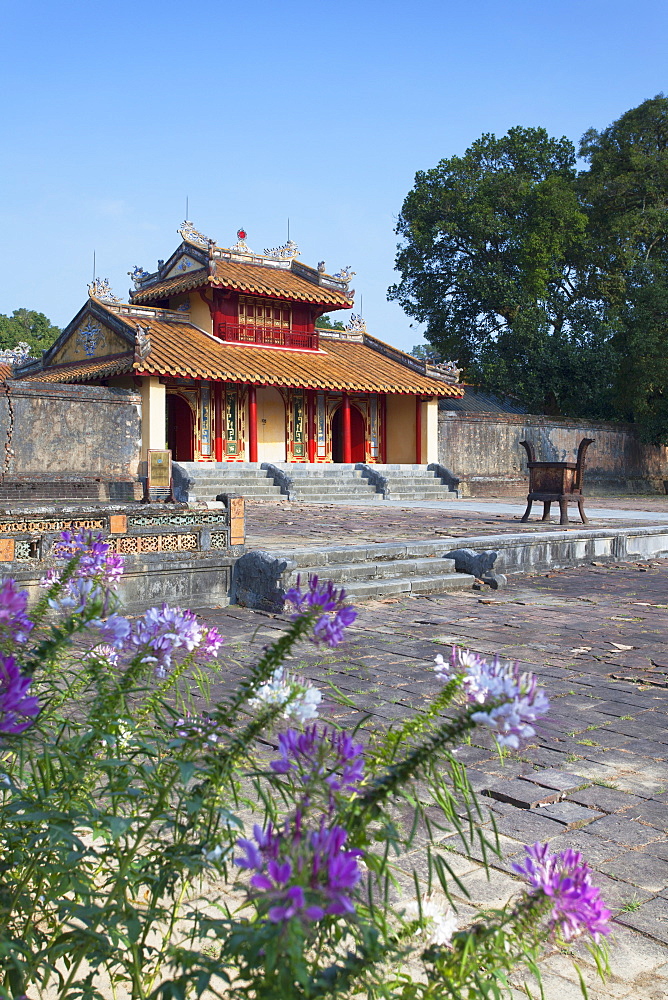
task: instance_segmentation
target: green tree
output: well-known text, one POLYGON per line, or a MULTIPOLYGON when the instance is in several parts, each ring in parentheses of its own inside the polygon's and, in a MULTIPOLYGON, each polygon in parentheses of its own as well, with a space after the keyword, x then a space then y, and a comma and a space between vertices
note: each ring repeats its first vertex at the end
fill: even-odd
POLYGON ((5 350, 15 347, 19 342, 26 342, 32 347, 32 355, 36 355, 50 346, 57 338, 61 332, 60 328, 52 324, 43 313, 21 308, 13 311, 12 316, 0 315, 0 349, 5 350))
POLYGON ((602 297, 606 302, 611 324, 615 326, 615 348, 619 361, 614 382, 614 402, 619 416, 636 422, 644 439, 657 443, 668 443, 668 98, 660 95, 627 112, 601 133, 592 129, 584 135, 579 153, 590 165, 579 177, 580 195, 590 220, 590 243, 602 297))
POLYGON ((318 318, 315 324, 316 328, 328 330, 344 330, 345 326, 341 320, 335 320, 333 323, 328 314, 325 314, 318 318))
POLYGON ((436 168, 416 174, 414 189, 407 195, 396 228, 402 239, 396 262, 402 280, 389 290, 389 297, 398 301, 410 316, 428 325, 425 336, 441 356, 460 359, 467 379, 496 392, 513 394, 535 409, 544 409, 547 399, 555 400, 564 412, 606 416, 610 406, 613 348, 608 317, 596 295, 595 270, 588 265, 588 219, 579 202, 576 186, 575 150, 568 138, 552 139, 543 128, 513 128, 502 138, 487 134, 475 142, 463 155, 442 160, 436 168))

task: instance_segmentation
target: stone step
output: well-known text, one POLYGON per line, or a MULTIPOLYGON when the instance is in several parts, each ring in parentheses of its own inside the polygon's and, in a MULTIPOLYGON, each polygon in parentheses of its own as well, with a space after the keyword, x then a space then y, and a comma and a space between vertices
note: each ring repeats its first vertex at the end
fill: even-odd
POLYGON ((347 587, 348 583, 390 579, 394 580, 408 578, 433 579, 455 575, 455 559, 433 559, 412 559, 371 562, 361 562, 334 564, 327 564, 326 568, 313 565, 292 570, 287 577, 290 586, 296 585, 298 575, 304 584, 312 574, 347 587))
POLYGON ((262 463, 265 467, 269 465, 286 472, 304 474, 318 474, 329 471, 331 474, 332 470, 351 472, 349 473, 362 472, 359 463, 313 463, 297 462, 293 463, 277 462, 272 463, 262 463))
POLYGON ((417 486, 415 488, 393 489, 386 494, 386 499, 400 501, 417 501, 421 500, 428 501, 455 500, 456 496, 454 493, 441 489, 437 491, 424 489, 417 486))
POLYGON ((381 543, 374 545, 327 546, 316 549, 307 547, 293 549, 288 553, 281 553, 279 557, 288 560, 295 568, 305 572, 307 567, 311 569, 316 561, 320 567, 325 567, 321 573, 325 573, 340 563, 344 564, 389 561, 398 561, 420 559, 435 559, 444 560, 446 553, 452 550, 452 540, 433 540, 381 543))
POLYGON ((260 479, 254 479, 242 477, 203 477, 192 480, 193 485, 198 488, 218 487, 220 485, 236 485, 257 488, 278 488, 273 479, 268 478, 260 479))
POLYGON ((361 600, 401 594, 434 594, 470 588, 476 579, 472 575, 461 573, 451 573, 438 576, 387 578, 370 581, 354 582, 347 583, 345 587, 346 594, 349 598, 361 600))
POLYGON ((264 486, 257 485, 249 486, 243 484, 225 483, 219 483, 216 486, 200 487, 197 483, 192 492, 199 498, 214 500, 217 495, 229 493, 252 498, 270 498, 281 499, 282 495, 279 487, 270 485, 264 486))
POLYGON ((370 504, 376 504, 384 502, 382 494, 352 493, 333 494, 328 492, 305 496, 301 496, 296 494, 292 494, 290 500, 297 504, 332 505, 364 506, 370 504))
POLYGON ((204 470, 195 472, 188 470, 191 479, 198 483, 206 481, 218 481, 230 479, 240 480, 252 482, 262 482, 266 481, 273 482, 273 477, 269 475, 267 471, 261 470, 232 470, 218 471, 208 468, 204 470))
POLYGON ((296 499, 317 494, 336 496, 342 494, 349 495, 354 497, 358 495, 372 495, 376 494, 376 490, 367 484, 356 487, 345 483, 341 484, 337 483, 318 484, 314 483, 300 483, 292 485, 291 494, 296 499))

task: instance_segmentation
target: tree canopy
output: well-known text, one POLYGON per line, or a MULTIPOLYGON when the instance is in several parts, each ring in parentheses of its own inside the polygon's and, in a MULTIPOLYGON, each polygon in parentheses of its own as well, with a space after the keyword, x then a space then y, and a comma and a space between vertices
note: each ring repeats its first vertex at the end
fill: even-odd
POLYGON ((332 321, 329 314, 324 314, 316 320, 315 324, 316 328, 334 330, 344 330, 345 326, 341 320, 332 321))
POLYGON ((21 308, 13 311, 12 316, 0 315, 0 350, 11 349, 21 342, 27 343, 31 346, 33 355, 38 355, 55 341, 61 332, 60 328, 52 324, 43 313, 21 308))
POLYGON ((432 170, 418 172, 400 214, 396 231, 402 238, 396 259, 401 280, 388 291, 412 317, 426 325, 425 337, 442 358, 459 358, 467 378, 493 391, 514 394, 535 411, 550 408, 571 416, 618 417, 637 421, 648 440, 668 440, 668 360, 665 364, 668 316, 668 100, 661 95, 626 113, 602 133, 591 130, 581 139, 580 154, 588 168, 577 173, 575 148, 568 138, 551 138, 543 128, 513 128, 503 137, 485 134, 462 155, 444 159, 432 170))

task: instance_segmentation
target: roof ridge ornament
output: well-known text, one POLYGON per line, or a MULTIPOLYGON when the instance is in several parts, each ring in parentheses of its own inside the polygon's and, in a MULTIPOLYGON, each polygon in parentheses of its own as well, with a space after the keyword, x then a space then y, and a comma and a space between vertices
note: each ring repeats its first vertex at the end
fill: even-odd
POLYGON ((348 284, 352 278, 357 273, 349 266, 343 268, 338 272, 331 276, 336 279, 348 284))
POLYGON ((238 242, 229 249, 233 253, 242 254, 252 256, 256 256, 246 243, 247 233, 242 227, 237 232, 238 242))
POLYGON ((24 341, 20 341, 11 348, 5 349, 0 351, 0 363, 12 366, 12 367, 23 365, 26 361, 31 360, 31 345, 24 341))
POLYGON ((127 272, 127 273, 131 278, 134 284, 135 289, 139 288, 144 281, 152 275, 140 266, 135 266, 132 270, 127 272))
POLYGON ((150 340, 150 326, 137 323, 135 325, 135 361, 143 361, 151 351, 152 347, 150 340))
POLYGON ((264 256, 271 258, 285 260, 291 260, 301 255, 297 244, 289 238, 285 244, 276 248, 264 249, 264 256))
POLYGON ((346 331, 350 333, 362 334, 367 332, 366 322, 360 314, 351 313, 349 321, 346 327, 346 331))
POLYGON ((185 220, 177 231, 182 236, 183 240, 195 246, 208 251, 216 246, 215 241, 207 237, 196 229, 190 221, 185 220))
POLYGON ((114 295, 108 279, 95 278, 92 282, 88 284, 88 289, 89 297, 94 298, 107 303, 120 303, 122 299, 114 295))

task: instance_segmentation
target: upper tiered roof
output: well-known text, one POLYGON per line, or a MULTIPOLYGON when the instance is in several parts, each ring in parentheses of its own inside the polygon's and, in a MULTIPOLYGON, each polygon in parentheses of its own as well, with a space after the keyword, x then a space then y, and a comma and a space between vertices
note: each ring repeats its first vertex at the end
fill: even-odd
POLYGON ((257 254, 246 245, 244 230, 237 231, 238 241, 232 248, 222 248, 196 230, 188 221, 178 230, 184 241, 167 261, 160 261, 155 272, 149 273, 138 267, 130 272, 136 288, 130 293, 131 301, 139 303, 157 302, 196 288, 209 287, 233 290, 245 294, 323 306, 330 310, 352 307, 354 292, 349 290, 349 282, 354 272, 344 269, 336 275, 326 274, 323 263, 316 269, 298 262, 299 249, 291 239, 283 246, 257 254))

